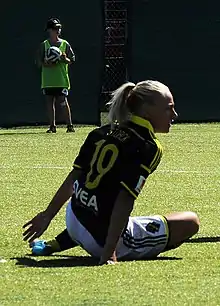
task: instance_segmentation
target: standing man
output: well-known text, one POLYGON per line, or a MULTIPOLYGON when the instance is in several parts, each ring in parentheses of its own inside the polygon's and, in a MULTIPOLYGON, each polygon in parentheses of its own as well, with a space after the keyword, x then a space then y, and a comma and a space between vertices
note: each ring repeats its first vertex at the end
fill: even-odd
POLYGON ((62 26, 59 19, 55 18, 52 18, 47 21, 46 30, 49 36, 47 40, 43 41, 38 52, 38 60, 37 58, 38 65, 41 69, 41 87, 46 99, 49 120, 50 126, 46 133, 56 133, 55 112, 55 103, 59 103, 62 109, 65 120, 67 124, 67 132, 73 132, 75 131, 72 124, 71 113, 67 98, 70 87, 70 84, 68 72, 68 66, 75 61, 75 56, 71 47, 69 43, 65 40, 60 38, 61 30, 62 26), (52 46, 56 46, 61 50, 62 54, 61 58, 57 63, 53 63, 46 61, 45 56, 46 51, 52 46))

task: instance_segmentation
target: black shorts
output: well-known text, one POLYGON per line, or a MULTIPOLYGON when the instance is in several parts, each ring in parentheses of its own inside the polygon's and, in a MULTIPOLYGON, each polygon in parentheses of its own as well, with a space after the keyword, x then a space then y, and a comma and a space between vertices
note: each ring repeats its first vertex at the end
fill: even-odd
POLYGON ((55 88, 43 88, 42 91, 44 95, 55 96, 53 97, 62 96, 68 96, 68 92, 69 92, 67 88, 57 87, 53 87, 55 88))

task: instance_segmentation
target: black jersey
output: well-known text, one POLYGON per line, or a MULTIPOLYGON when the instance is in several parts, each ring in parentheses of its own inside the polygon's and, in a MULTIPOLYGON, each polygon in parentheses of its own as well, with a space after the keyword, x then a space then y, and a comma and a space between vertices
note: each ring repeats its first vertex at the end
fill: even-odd
POLYGON ((135 198, 139 195, 147 177, 155 170, 159 163, 162 155, 162 148, 155 136, 151 125, 148 121, 134 115, 125 125, 117 127, 112 131, 108 125, 95 129, 89 134, 78 155, 74 163, 74 167, 82 169, 82 174, 80 178, 74 182, 74 194, 72 198, 72 209, 76 217, 81 223, 92 235, 99 245, 104 246, 108 230, 110 220, 114 204, 119 193, 123 188, 135 198))

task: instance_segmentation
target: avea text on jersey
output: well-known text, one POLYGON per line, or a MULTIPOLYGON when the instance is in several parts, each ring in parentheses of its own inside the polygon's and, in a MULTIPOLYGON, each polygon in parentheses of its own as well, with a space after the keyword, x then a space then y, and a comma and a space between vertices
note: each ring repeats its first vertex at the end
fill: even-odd
POLYGON ((74 192, 76 199, 80 201, 80 203, 91 209, 93 209, 96 213, 98 212, 98 208, 96 195, 94 195, 90 196, 89 193, 82 189, 79 184, 78 180, 76 180, 73 185, 74 189, 74 192))

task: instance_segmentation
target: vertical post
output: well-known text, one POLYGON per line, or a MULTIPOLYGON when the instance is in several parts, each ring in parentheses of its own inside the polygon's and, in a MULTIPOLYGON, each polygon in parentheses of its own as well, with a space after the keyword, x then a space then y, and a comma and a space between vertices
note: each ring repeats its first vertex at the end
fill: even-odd
POLYGON ((105 111, 105 105, 107 101, 109 101, 112 91, 124 83, 127 79, 126 51, 127 45, 127 12, 128 0, 104 0, 105 29, 104 48, 104 77, 102 89, 102 100, 101 111, 105 111))

